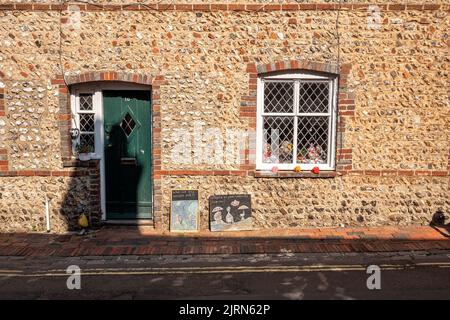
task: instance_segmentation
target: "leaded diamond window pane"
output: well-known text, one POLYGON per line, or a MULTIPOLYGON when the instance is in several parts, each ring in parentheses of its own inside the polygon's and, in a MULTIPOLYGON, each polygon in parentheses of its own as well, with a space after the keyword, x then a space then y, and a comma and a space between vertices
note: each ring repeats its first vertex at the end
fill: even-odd
POLYGON ((266 82, 264 85, 264 112, 269 113, 293 113, 294 89, 294 82, 266 82))
POLYGON ((121 122, 120 126, 128 138, 130 136, 136 126, 136 123, 132 117, 129 113, 127 113, 121 122))
POLYGON ((300 82, 299 103, 299 113, 328 113, 329 103, 329 82, 309 82, 300 82))
POLYGON ((93 103, 92 94, 80 94, 79 97, 80 106, 79 107, 81 111, 92 111, 93 109, 93 103))
POLYGON ((293 147, 294 125, 294 117, 283 117, 269 116, 263 118, 263 162, 268 163, 293 163, 293 147))
POLYGON ((328 155, 328 137, 329 117, 325 116, 307 116, 303 117, 298 117, 297 151, 297 162, 301 164, 322 164, 327 163, 328 155))
POLYGON ((81 133, 80 136, 80 144, 81 146, 85 146, 86 145, 91 147, 91 151, 95 149, 95 135, 92 133, 81 133))
POLYGON ((80 131, 85 132, 94 132, 94 114, 81 114, 79 115, 80 119, 80 131))

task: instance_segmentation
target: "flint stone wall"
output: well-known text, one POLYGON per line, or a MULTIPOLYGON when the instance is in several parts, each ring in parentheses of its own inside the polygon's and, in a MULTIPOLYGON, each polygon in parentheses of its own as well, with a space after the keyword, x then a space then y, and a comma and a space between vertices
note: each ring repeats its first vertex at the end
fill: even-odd
POLYGON ((77 220, 81 213, 86 213, 89 218, 89 199, 87 186, 89 182, 87 177, 1 177, 0 182, 0 231, 5 232, 27 232, 36 231, 41 232, 46 231, 45 204, 45 195, 49 200, 50 228, 51 232, 55 232, 62 233, 71 230, 77 229, 77 220))
MULTIPOLYGON (((437 209, 444 208, 448 211, 450 207, 448 179, 444 179, 437 177, 382 177, 348 176, 331 179, 282 179, 242 177, 173 177, 163 181, 163 193, 170 194, 170 189, 189 188, 199 189, 201 217, 201 229, 209 229, 208 214, 208 199, 211 194, 234 194, 247 193, 252 196, 252 212, 256 228, 329 227, 350 226, 411 225, 426 225, 430 222, 430 218, 437 209)), ((164 196, 163 205, 163 224, 165 230, 169 227, 169 220, 170 198, 164 196)))
MULTIPOLYGON (((352 149, 353 170, 427 170, 448 171, 450 143, 449 109, 448 105, 449 33, 448 7, 438 10, 381 11, 381 24, 375 29, 368 26, 368 11, 345 10, 339 13, 339 31, 336 27, 337 11, 324 10, 244 12, 219 11, 215 12, 100 11, 62 12, 62 20, 58 11, 0 11, 0 86, 4 91, 4 115, 0 115, 0 147, 7 150, 8 170, 62 170, 58 124, 58 89, 51 80, 63 73, 68 76, 87 72, 109 70, 165 77, 167 83, 161 87, 161 170, 238 170, 239 164, 192 163, 200 156, 193 151, 191 163, 174 163, 172 157, 174 142, 172 136, 173 128, 184 128, 192 133, 194 121, 202 121, 205 128, 217 128, 224 137, 227 128, 248 130, 249 123, 238 115, 242 97, 248 94, 247 63, 268 63, 285 60, 305 60, 330 63, 338 62, 352 66, 346 87, 355 94, 355 116, 346 121, 341 147, 352 149)), ((388 177, 348 176, 329 179, 267 179, 248 177, 162 177, 162 228, 168 228, 170 188, 201 188, 202 228, 207 226, 207 197, 216 193, 249 192, 253 197, 256 226, 263 228, 356 225, 427 224, 437 208, 449 212, 449 174, 437 177, 388 177)), ((74 209, 74 214, 82 210, 89 183, 83 178, 5 177, 0 176, 0 211, 4 220, 0 230, 42 230, 42 209, 35 208, 35 199, 24 195, 47 185, 52 186, 56 206, 51 207, 54 213, 74 209), (74 201, 66 209, 58 206, 66 196, 74 201), (73 178, 76 188, 70 185, 73 178)), ((62 232, 67 225, 55 216, 56 229, 62 232)), ((389 1, 389 3, 412 3, 408 1, 389 1)), ((440 4, 446 1, 425 1, 440 4)))

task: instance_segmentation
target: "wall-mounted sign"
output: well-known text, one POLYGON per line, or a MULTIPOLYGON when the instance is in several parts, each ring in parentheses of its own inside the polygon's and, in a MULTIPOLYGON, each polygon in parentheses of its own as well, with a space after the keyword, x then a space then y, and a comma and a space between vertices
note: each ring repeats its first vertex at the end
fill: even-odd
POLYGON ((170 227, 170 231, 177 232, 194 232, 199 230, 199 194, 198 190, 172 190, 171 197, 170 227))
POLYGON ((211 231, 228 231, 249 230, 253 230, 253 224, 251 210, 251 196, 247 194, 238 194, 236 195, 214 195, 209 198, 209 205, 210 227, 211 231))

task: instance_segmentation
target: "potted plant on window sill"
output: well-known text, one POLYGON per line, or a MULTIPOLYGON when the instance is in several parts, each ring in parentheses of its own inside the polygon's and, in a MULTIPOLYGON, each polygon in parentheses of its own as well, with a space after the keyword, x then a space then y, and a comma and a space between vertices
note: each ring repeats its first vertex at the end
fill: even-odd
POLYGON ((77 144, 76 149, 78 155, 78 159, 81 161, 87 161, 91 160, 91 153, 93 152, 92 147, 92 146, 85 144, 77 144))

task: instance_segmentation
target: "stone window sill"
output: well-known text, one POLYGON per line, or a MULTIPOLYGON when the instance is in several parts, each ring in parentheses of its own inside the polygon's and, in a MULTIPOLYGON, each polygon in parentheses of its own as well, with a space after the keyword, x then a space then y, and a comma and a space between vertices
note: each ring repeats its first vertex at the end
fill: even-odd
POLYGON ((299 173, 291 171, 280 171, 277 173, 273 173, 270 171, 255 171, 255 177, 258 178, 333 178, 337 176, 338 174, 334 171, 322 171, 317 174, 315 174, 311 172, 299 172, 299 173))

